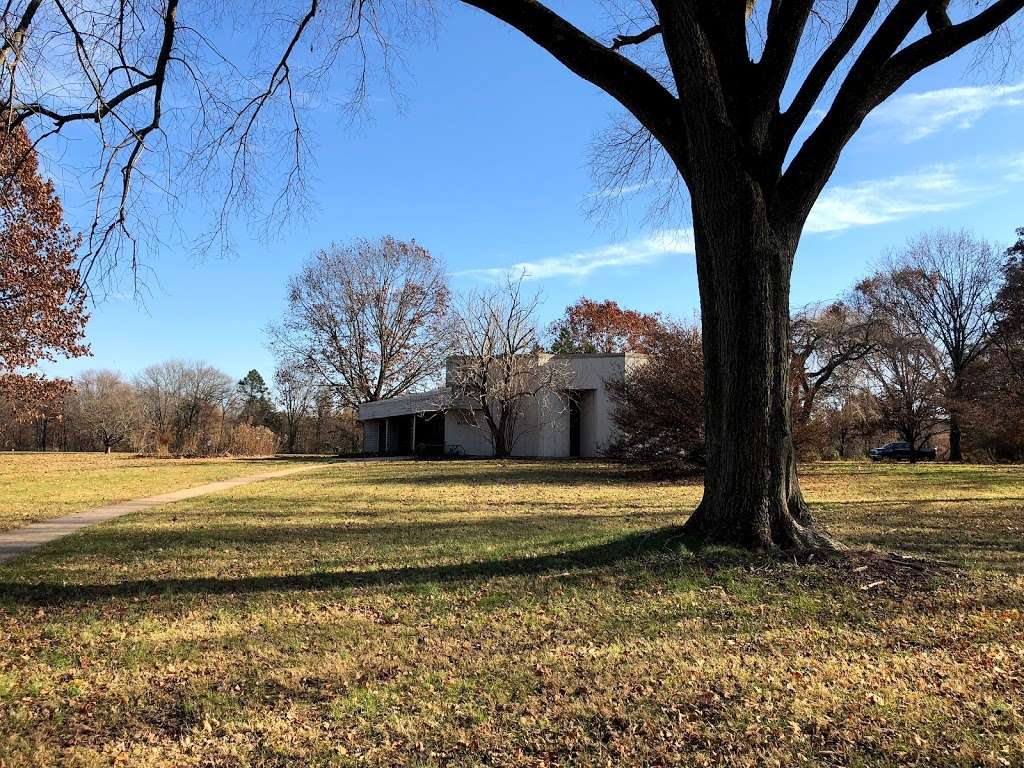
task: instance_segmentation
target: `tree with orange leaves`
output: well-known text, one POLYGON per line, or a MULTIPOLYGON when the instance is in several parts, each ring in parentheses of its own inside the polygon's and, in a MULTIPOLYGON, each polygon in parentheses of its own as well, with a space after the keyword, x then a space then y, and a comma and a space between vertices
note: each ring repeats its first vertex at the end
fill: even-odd
POLYGON ((556 354, 637 352, 648 353, 653 350, 665 329, 662 319, 658 314, 649 314, 622 308, 614 301, 597 302, 584 297, 575 304, 567 307, 564 316, 550 325, 548 331, 551 341, 551 351, 556 354))
POLYGON ((55 361, 59 356, 76 357, 88 354, 88 347, 83 343, 84 329, 88 316, 85 311, 85 296, 76 263, 77 253, 81 240, 63 221, 63 208, 51 182, 40 177, 36 152, 25 130, 20 128, 6 134, 0 146, 0 397, 19 406, 21 412, 29 412, 64 393, 71 383, 65 380, 49 379, 30 369, 41 361, 55 361))

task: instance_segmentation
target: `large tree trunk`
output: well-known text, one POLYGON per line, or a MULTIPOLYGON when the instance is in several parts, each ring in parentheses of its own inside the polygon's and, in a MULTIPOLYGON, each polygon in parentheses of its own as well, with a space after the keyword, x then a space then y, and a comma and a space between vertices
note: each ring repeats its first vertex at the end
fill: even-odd
POLYGON ((962 440, 959 416, 955 410, 950 412, 949 429, 949 461, 962 461, 962 440))
POLYGON ((508 458, 510 454, 508 443, 507 427, 505 418, 502 416, 500 420, 489 419, 494 457, 499 459, 508 458))
POLYGON ((949 411, 949 461, 962 461, 962 445, 961 424, 959 410, 963 395, 963 384, 960 375, 955 375, 952 390, 952 396, 949 411))
POLYGON ((837 545, 813 522, 798 483, 790 422, 789 393, 790 348, 789 337, 789 286, 795 242, 785 242, 772 229, 756 184, 731 184, 718 195, 702 194, 700 189, 692 196, 705 364, 707 470, 703 500, 686 525, 686 532, 704 543, 724 543, 753 549, 804 552, 837 549, 837 545))

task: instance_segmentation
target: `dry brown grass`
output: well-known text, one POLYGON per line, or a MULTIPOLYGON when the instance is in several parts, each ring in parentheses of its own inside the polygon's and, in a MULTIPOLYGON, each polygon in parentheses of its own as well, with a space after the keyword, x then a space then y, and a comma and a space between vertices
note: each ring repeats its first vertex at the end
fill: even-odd
MULTIPOLYGON (((94 506, 152 495, 210 482, 266 471, 269 459, 246 459, 224 458, 190 459, 147 458, 121 453, 22 453, 0 452, 0 532, 33 522, 84 510, 94 506)), ((273 460, 275 466, 287 467, 291 462, 273 460)))
POLYGON ((347 463, 184 503, 104 525, 0 571, 0 764, 7 766, 647 765, 1016 766, 1024 762, 1024 557, 1021 552, 1024 482, 1020 468, 987 467, 818 465, 805 469, 805 489, 832 530, 854 546, 903 551, 945 563, 933 576, 907 584, 828 566, 798 566, 726 550, 689 552, 668 531, 699 499, 700 485, 622 477, 618 468, 592 463, 347 463))

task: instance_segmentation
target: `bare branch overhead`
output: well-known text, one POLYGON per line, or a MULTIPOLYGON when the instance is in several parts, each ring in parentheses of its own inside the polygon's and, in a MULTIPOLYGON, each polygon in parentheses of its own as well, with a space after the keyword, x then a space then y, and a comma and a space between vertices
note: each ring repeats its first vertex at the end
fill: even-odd
POLYGON ((678 103, 674 96, 642 67, 600 43, 536 0, 462 0, 467 4, 487 12, 518 30, 551 54, 570 70, 609 93, 624 106, 657 137, 671 154, 683 156, 685 132, 678 113, 678 103))
MULTIPOLYGON (((236 60, 218 44, 238 9, 166 0, 147 6, 125 1, 10 0, 3 12, 0 46, 0 109, 7 113, 7 131, 24 123, 38 145, 86 138, 98 149, 90 181, 96 197, 87 239, 88 259, 112 254, 102 265, 105 272, 120 253, 136 265, 142 250, 163 238, 162 212, 175 212, 198 198, 212 213, 201 245, 228 244, 230 223, 238 215, 274 223, 293 214, 304 190, 309 153, 303 112, 323 94, 332 74, 347 70, 351 78, 350 104, 363 101, 376 75, 389 80, 398 42, 433 24, 431 0, 344 0, 326 7, 320 0, 283 0, 257 10, 261 23, 249 58, 236 60)), ((915 74, 1001 27, 1024 6, 1024 0, 994 0, 978 10, 940 0, 851 0, 847 5, 819 0, 684 2, 625 0, 615 5, 617 33, 604 40, 538 0, 460 0, 514 28, 570 70, 613 97, 654 140, 635 137, 629 147, 650 146, 670 158, 674 181, 692 186, 701 168, 720 167, 723 151, 742 156, 786 238, 798 231, 845 145, 867 114, 915 74), (795 154, 792 144, 831 84, 838 86, 823 119, 795 154)))
POLYGON ((614 37, 610 48, 614 51, 629 45, 638 45, 661 33, 661 26, 656 24, 641 32, 633 35, 617 35, 614 37))

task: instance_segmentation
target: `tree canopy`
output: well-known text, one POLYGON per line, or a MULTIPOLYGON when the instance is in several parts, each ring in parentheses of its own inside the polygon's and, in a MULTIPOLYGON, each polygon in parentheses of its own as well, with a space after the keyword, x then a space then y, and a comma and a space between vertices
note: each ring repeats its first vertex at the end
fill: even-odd
POLYGON ((313 255, 288 283, 288 307, 280 323, 270 328, 271 343, 279 359, 292 361, 315 375, 321 385, 331 388, 340 402, 351 407, 367 402, 398 396, 430 382, 442 368, 451 344, 445 321, 451 297, 444 268, 421 244, 385 237, 376 241, 358 240, 347 246, 334 245, 313 255))
POLYGON ((63 208, 51 182, 40 176, 37 157, 25 128, 20 128, 0 136, 0 395, 28 404, 58 395, 68 383, 50 380, 28 370, 41 361, 53 361, 61 357, 77 357, 89 353, 83 341, 86 321, 85 296, 76 267, 77 253, 80 239, 63 220, 63 208))
POLYGON ((583 297, 574 304, 567 307, 563 316, 551 324, 548 329, 551 351, 557 354, 585 353, 650 352, 664 328, 660 316, 622 308, 614 300, 596 301, 583 297))

